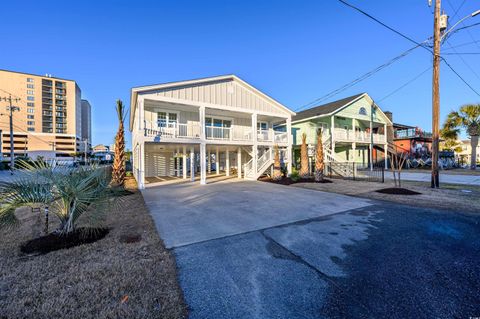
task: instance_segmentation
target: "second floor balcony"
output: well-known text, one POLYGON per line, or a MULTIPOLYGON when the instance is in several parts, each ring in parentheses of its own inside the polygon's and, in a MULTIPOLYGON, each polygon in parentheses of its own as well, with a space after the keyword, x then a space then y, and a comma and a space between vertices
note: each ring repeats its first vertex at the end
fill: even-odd
POLYGON ((376 133, 371 134, 366 131, 356 131, 348 129, 338 128, 334 128, 334 139, 339 141, 358 142, 370 143, 372 137, 374 143, 384 143, 386 142, 384 134, 380 134, 376 133))
MULTIPOLYGON (((175 122, 163 123, 154 123, 145 121, 144 135, 148 137, 158 137, 165 140, 172 139, 201 139, 202 128, 199 122, 179 123, 175 122)), ((252 128, 248 126, 234 125, 227 127, 208 125, 204 126, 205 134, 205 138, 208 140, 228 141, 249 142, 253 142, 252 128)), ((286 132, 279 132, 272 129, 267 130, 257 130, 257 141, 260 143, 287 143, 288 139, 286 132)))

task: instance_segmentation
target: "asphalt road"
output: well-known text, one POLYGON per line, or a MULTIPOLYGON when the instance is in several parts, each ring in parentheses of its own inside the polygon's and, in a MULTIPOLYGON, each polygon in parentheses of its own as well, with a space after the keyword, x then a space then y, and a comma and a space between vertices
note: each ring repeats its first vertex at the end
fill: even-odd
POLYGON ((419 208, 380 202, 373 205, 287 224, 182 246, 173 249, 177 259, 180 282, 190 309, 191 318, 453 318, 480 317, 480 217, 453 212, 419 208))

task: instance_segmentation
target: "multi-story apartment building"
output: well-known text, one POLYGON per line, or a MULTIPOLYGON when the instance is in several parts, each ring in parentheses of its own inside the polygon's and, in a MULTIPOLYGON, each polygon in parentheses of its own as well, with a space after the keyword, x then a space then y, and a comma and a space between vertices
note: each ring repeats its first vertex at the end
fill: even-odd
MULTIPOLYGON (((54 77, 50 75, 42 76, 4 70, 0 70, 0 97, 11 97, 18 99, 13 105, 19 108, 13 113, 13 128, 14 150, 15 156, 27 156, 34 158, 41 156, 48 158, 59 157, 69 157, 78 152, 84 152, 84 140, 86 140, 90 149, 91 141, 91 114, 89 102, 81 99, 81 90, 75 81, 54 77)), ((8 111, 8 103, 1 101, 0 109, 1 151, 4 158, 10 158, 10 135, 8 111)))

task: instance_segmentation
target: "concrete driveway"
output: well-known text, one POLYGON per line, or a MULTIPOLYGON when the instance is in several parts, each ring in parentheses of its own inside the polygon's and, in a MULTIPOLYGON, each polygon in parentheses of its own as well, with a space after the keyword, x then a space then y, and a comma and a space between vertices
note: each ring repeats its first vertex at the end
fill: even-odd
POLYGON ((351 209, 363 207, 371 204, 369 200, 356 198, 330 193, 307 190, 267 183, 244 181, 234 179, 203 185, 196 183, 180 183, 149 188, 142 191, 146 203, 155 221, 159 232, 167 248, 177 247, 190 244, 253 231, 304 220, 333 214, 351 209))
POLYGON ((428 318, 477 317, 480 313, 480 263, 480 218, 457 213, 372 201, 367 201, 340 195, 257 182, 221 182, 205 186, 177 185, 143 191, 144 195, 157 224, 161 236, 176 255, 180 283, 192 318, 428 318))

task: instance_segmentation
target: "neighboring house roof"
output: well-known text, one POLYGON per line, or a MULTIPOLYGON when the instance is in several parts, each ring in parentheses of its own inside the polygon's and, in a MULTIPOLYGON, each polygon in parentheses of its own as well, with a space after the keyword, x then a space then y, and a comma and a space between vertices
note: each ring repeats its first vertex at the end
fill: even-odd
POLYGON ((350 104, 367 93, 361 93, 342 99, 325 104, 321 105, 299 112, 292 118, 292 122, 298 121, 309 118, 330 114, 335 112, 347 105, 350 104))
POLYGON ((137 99, 138 93, 167 89, 171 88, 205 84, 222 81, 226 81, 230 80, 239 82, 240 84, 254 92, 274 105, 280 108, 290 114, 295 116, 295 113, 282 104, 271 97, 252 86, 235 75, 231 75, 226 75, 210 77, 203 78, 183 81, 163 83, 164 84, 157 84, 137 87, 133 87, 131 91, 131 97, 130 126, 130 130, 134 129, 133 128, 133 121, 135 117, 135 113, 137 108, 137 99))
POLYGON ((397 129, 397 128, 400 129, 408 129, 412 128, 412 129, 416 128, 415 126, 411 126, 398 123, 393 123, 393 127, 397 129))

